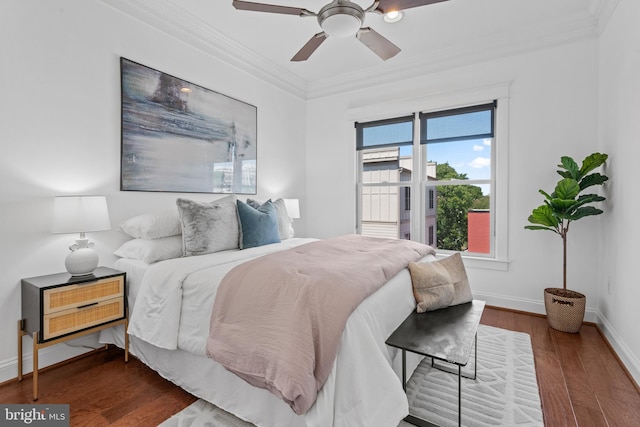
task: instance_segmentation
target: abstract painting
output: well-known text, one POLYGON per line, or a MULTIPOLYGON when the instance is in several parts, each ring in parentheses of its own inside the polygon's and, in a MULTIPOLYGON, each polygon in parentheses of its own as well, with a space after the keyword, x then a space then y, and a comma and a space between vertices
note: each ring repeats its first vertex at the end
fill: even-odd
POLYGON ((122 113, 121 164, 121 190, 128 191, 213 193, 256 194, 257 158, 257 107, 126 59, 121 57, 121 109, 122 113))

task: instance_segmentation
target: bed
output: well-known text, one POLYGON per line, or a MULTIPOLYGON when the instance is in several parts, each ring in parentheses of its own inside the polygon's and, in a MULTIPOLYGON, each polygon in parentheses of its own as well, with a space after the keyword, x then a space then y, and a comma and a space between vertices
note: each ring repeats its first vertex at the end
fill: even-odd
MULTIPOLYGON (((254 387, 207 356, 206 347, 213 304, 220 281, 232 268, 255 258, 298 247, 317 240, 291 237, 276 243, 247 248, 224 250, 197 256, 171 258, 149 263, 142 260, 124 257, 117 260, 114 267, 127 273, 128 299, 130 314, 130 352, 164 377, 196 396, 212 403, 244 420, 261 427, 396 426, 408 413, 408 405, 400 380, 401 364, 400 353, 384 344, 385 340, 416 306, 409 270, 405 268, 363 301, 349 317, 342 333, 336 357, 330 372, 311 408, 298 416, 286 402, 264 388, 254 387)), ((123 346, 121 329, 103 330, 100 342, 123 346)), ((411 356, 408 365, 410 373, 420 361, 419 356, 411 356)), ((435 260, 434 254, 427 254, 422 260, 435 260)))

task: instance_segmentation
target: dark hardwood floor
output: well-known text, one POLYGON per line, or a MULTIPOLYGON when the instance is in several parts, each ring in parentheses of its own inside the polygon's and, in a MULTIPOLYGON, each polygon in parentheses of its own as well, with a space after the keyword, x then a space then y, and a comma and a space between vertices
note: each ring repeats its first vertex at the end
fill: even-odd
MULTIPOLYGON (((550 329, 544 317, 490 308, 486 308, 482 320, 483 324, 529 333, 532 341, 544 416, 546 426, 619 426, 623 427, 640 426, 640 394, 635 383, 631 380, 595 326, 584 325, 579 334, 567 334, 550 329)), ((98 351, 84 357, 42 371, 39 379, 40 403, 70 403, 71 426, 155 426, 194 401, 194 397, 162 378, 133 357, 124 365, 121 349, 112 348, 107 351, 98 351)), ((22 382, 12 381, 0 385, 0 403, 31 403, 31 376, 26 376, 22 382)))

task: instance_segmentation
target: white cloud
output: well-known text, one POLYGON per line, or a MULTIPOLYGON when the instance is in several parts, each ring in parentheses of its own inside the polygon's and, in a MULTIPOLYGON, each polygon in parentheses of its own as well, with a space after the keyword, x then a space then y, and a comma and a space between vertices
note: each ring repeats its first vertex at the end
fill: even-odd
POLYGON ((490 139, 484 139, 483 141, 483 145, 487 146, 491 146, 491 144, 492 140, 490 139))
POLYGON ((470 166, 474 168, 481 168, 490 166, 491 162, 490 158, 476 157, 473 161, 469 163, 469 167, 470 166))
POLYGON ((478 145, 473 145, 473 150, 476 151, 482 151, 484 150, 484 146, 478 145))

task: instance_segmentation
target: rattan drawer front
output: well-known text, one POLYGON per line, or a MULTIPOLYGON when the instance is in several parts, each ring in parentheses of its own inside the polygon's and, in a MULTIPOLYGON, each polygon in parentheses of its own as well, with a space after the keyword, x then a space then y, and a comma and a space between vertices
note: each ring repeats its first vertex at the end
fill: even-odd
POLYGON ((98 302, 124 295, 124 278, 121 276, 117 277, 104 279, 88 284, 80 284, 48 289, 43 292, 44 299, 43 303, 44 315, 84 305, 95 302, 98 302))
POLYGON ((88 307, 80 308, 74 308, 63 311, 45 315, 43 321, 43 339, 47 340, 59 336, 81 330, 107 322, 119 319, 124 318, 124 297, 120 297, 109 300, 102 301, 88 307))

